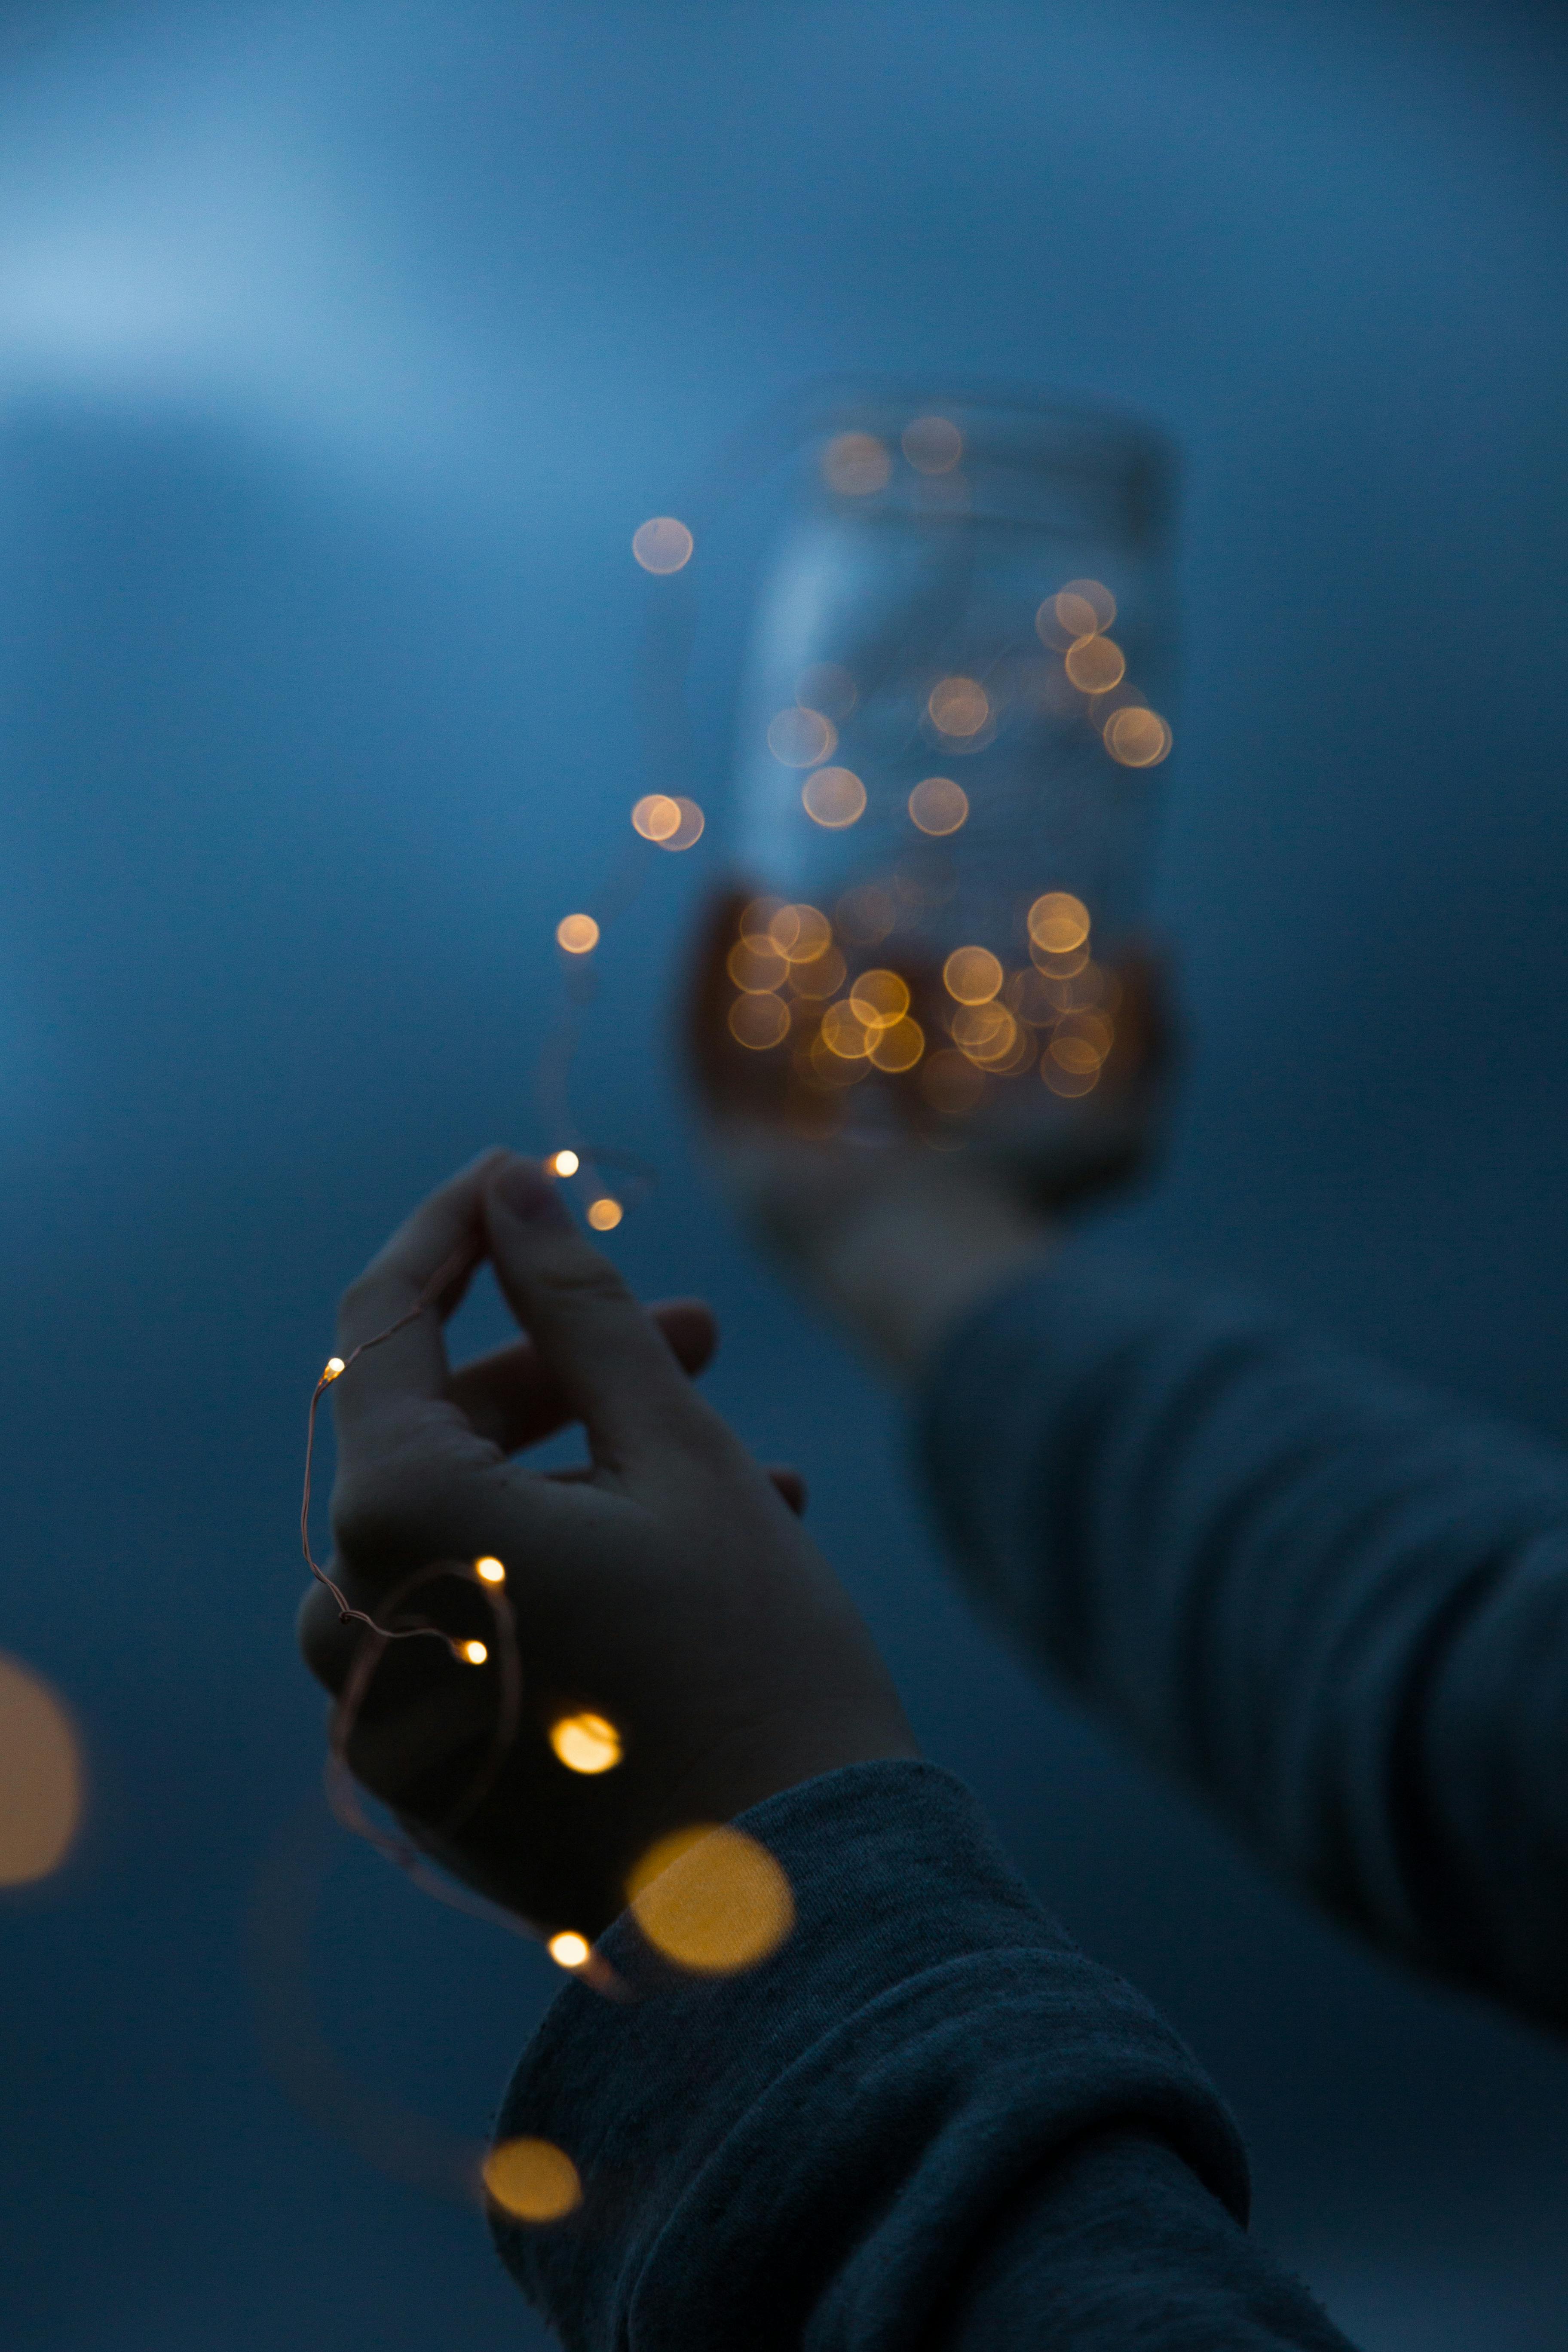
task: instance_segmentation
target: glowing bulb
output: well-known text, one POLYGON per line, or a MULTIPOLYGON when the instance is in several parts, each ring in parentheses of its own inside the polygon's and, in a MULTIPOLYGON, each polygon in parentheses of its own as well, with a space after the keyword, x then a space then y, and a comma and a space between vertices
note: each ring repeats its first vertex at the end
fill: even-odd
POLYGON ((956 675, 939 681, 928 696, 928 710, 932 722, 939 731, 952 738, 966 738, 981 732, 991 715, 990 698, 977 679, 956 675))
POLYGON ((562 1178, 569 1178, 577 1172, 580 1165, 579 1155, 569 1148, 556 1151, 549 1163, 555 1174, 562 1178))
POLYGON ((947 958, 943 967, 943 981, 948 992, 959 1003, 971 1006, 987 1003, 999 993, 1005 976, 1003 965, 992 952, 976 945, 958 948, 947 958))
POLYGON ((460 1644, 460 1653, 465 1661, 472 1665, 479 1666, 487 1661, 489 1654, 486 1644, 479 1640, 468 1640, 460 1644))
POLYGON ((625 1213, 622 1204, 610 1196, 605 1195, 596 1199, 589 1204, 585 1213, 589 1225, 596 1231, 605 1232, 612 1230, 621 1223, 625 1213))
POLYGON ((618 1730, 605 1718, 595 1713, 585 1712, 559 1719, 550 1727, 550 1742, 559 1760, 574 1772, 594 1776, 612 1769, 621 1760, 622 1746, 618 1730))
POLYGON ((322 1384, 334 1381, 341 1376, 346 1368, 344 1360, 335 1355, 329 1359, 321 1375, 322 1384))
POLYGON ((635 559, 645 570, 656 575, 667 575, 680 570, 689 561, 695 544, 689 529, 676 518, 660 516, 646 520, 634 534, 631 543, 635 559))
POLYGON ((782 764, 800 768, 814 767, 830 758, 837 743, 837 730, 824 714, 805 705, 794 705, 774 714, 766 733, 770 751, 782 764))
POLYGON ((783 1043, 790 1030, 790 1015, 787 1008, 775 994, 764 992, 741 994, 729 1009, 728 1024, 731 1034, 742 1045, 752 1051, 768 1051, 783 1043))
POLYGON ((600 927, 594 919, 584 914, 575 913, 564 917, 557 926, 555 934, 558 944, 566 952, 574 955, 585 954, 595 948, 600 939, 600 927))
POLYGON ((627 1887, 631 1909, 643 1937, 668 1958, 697 1974, 722 1975, 754 1966, 778 1948, 795 1927, 795 1911, 789 1878, 774 1857, 755 1840, 729 1826, 695 1825, 658 1841, 633 1871, 627 1887))
POLYGON ((500 2142, 489 2150, 481 2168, 484 2185, 492 2201, 516 2219, 536 2224, 552 2223, 574 2210, 582 2201, 582 2184, 576 2168, 565 2152, 546 2139, 521 2137, 500 2142))
POLYGON ((1167 756, 1173 740, 1169 725, 1155 712, 1138 706, 1126 706, 1113 712, 1106 723, 1102 735, 1108 751, 1122 765, 1137 768, 1156 765, 1167 756))
POLYGON ((0 1886, 26 1885, 50 1874, 63 1862, 74 1840, 82 1814, 85 1777, 80 1748, 68 1712, 47 1683, 17 1661, 0 1654, 0 1886))
POLYGON ((586 1938, 574 1931, 563 1931, 549 1938, 547 1948, 552 1958, 563 1969, 574 1969, 581 1967, 590 1956, 591 1947, 586 1938))
POLYGON ((500 1585, 505 1582, 505 1570, 502 1561, 491 1556, 479 1558, 475 1562, 475 1572, 481 1580, 491 1585, 500 1585))
POLYGON ((1093 633, 1076 639, 1065 656, 1064 665, 1068 677, 1079 690, 1093 695, 1104 694, 1121 683, 1126 672, 1126 660, 1121 649, 1108 637, 1093 633))
POLYGON ((910 1011, 910 991, 901 976, 893 971, 878 969, 864 972, 853 982, 848 1000, 852 1011, 867 1028, 888 1027, 901 1020, 910 1011))
POLYGON ((1032 943, 1048 953, 1061 957, 1085 946, 1091 926, 1089 912, 1082 901, 1068 892, 1056 891, 1042 894, 1028 908, 1027 928, 1032 943))
POLYGON ((867 791, 859 777, 845 767, 828 766, 817 769, 804 783, 801 798, 806 812, 815 823, 826 829, 841 830, 856 823, 867 806, 867 791))
POLYGON ((655 793, 643 796, 635 803, 631 814, 632 825, 645 839, 660 844, 668 842, 680 830, 682 821, 680 804, 675 797, 655 793))
POLYGON ((952 779, 934 775, 918 783, 909 796, 908 807, 911 820, 919 829, 929 835, 942 836, 962 827, 969 814, 969 797, 952 779))
POLYGON ((686 796, 677 796, 672 804, 679 820, 674 829, 658 836, 658 845, 668 852, 679 852, 690 847, 700 838, 705 828, 705 816, 700 805, 686 796))

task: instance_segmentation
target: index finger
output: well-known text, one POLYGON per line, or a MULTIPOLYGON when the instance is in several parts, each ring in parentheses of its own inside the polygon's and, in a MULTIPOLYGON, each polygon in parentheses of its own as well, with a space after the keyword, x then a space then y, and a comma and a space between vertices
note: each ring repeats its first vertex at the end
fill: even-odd
POLYGON ((507 1154, 492 1149, 428 1195, 342 1295, 338 1310, 338 1345, 345 1368, 334 1383, 333 1401, 339 1426, 346 1429, 399 1402, 440 1399, 450 1380, 442 1326, 460 1300, 485 1251, 481 1200, 486 1181, 507 1154))

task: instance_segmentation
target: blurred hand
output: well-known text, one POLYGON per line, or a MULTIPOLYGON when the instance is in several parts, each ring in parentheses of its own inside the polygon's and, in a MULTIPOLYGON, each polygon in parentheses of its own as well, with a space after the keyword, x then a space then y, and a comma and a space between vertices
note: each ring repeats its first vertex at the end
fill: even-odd
MULTIPOLYGON (((655 1840, 687 1824, 724 1821, 766 1796, 841 1764, 917 1753, 894 1689, 864 1624, 784 1498, 799 1486, 764 1472, 687 1378, 712 1349, 712 1318, 694 1302, 675 1302, 650 1317, 573 1224, 558 1190, 534 1163, 492 1152, 432 1194, 343 1297, 338 1346, 343 1356, 405 1314, 455 1255, 453 1279, 433 1307, 352 1366, 332 1389, 340 1462, 332 1502, 335 1576, 353 1603, 375 1613, 404 1580, 434 1562, 500 1559, 522 1664, 522 1722, 489 1794, 451 1829, 490 1751, 499 1706, 497 1661, 471 1667, 429 1639, 389 1644, 374 1670, 349 1742, 349 1762, 365 1785, 393 1806, 425 1849, 489 1896, 545 1928, 595 1934, 624 1906, 626 1875, 655 1840), (527 1339, 454 1372, 447 1366, 441 1325, 486 1257, 527 1339), (582 1711, 607 1718, 624 1743, 616 1769, 582 1776, 559 1762, 547 1736, 554 1721, 582 1711), (590 1459, 581 1471, 539 1475, 515 1456, 569 1421, 583 1423, 590 1459)), ((300 1612, 306 1661, 331 1691, 341 1692, 366 1636, 315 1586, 300 1612)), ((464 1637, 494 1633, 478 1589, 456 1576, 423 1585, 406 1612, 464 1637)))
POLYGON ((689 1041, 711 1156, 721 1182, 754 1238, 811 1289, 888 1370, 917 1375, 965 1308, 1052 1249, 1063 1211, 1142 1171, 1155 1153, 1173 1057, 1169 982, 1163 959, 1131 954, 1118 968, 1117 1043, 1093 1096, 1065 1103, 1040 1093, 1037 1119, 1008 1141, 966 1141, 962 1125, 930 1109, 911 1076, 883 1086, 888 1121, 872 1142, 838 1132, 841 1101, 805 1093, 793 1076, 787 1046, 762 1055, 737 1045, 727 1029, 727 961, 744 899, 733 893, 713 905, 702 929, 689 1011, 689 1041))

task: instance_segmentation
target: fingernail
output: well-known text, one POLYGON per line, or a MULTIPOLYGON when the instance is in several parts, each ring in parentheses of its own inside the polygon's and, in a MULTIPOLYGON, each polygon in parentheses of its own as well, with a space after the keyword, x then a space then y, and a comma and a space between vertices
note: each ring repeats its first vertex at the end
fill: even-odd
POLYGON ((556 1181, 547 1176, 536 1163, 519 1160, 499 1173, 491 1187, 494 1195, 510 1213, 521 1222, 568 1230, 573 1223, 556 1181))

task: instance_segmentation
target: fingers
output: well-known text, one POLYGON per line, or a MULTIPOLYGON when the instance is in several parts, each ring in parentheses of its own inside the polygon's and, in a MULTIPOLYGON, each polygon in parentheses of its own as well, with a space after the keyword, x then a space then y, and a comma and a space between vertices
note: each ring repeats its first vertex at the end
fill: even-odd
POLYGON ((492 1263, 500 1287, 574 1418, 583 1421, 595 1464, 614 1469, 665 1454, 672 1439, 714 1423, 696 1397, 662 1334, 626 1287, 613 1265, 577 1232, 554 1184, 532 1162, 512 1159, 489 1174, 483 1192, 483 1209, 492 1263))
MULTIPOLYGON (((509 1454, 542 1442, 574 1417, 560 1385, 546 1372, 531 1340, 524 1339, 469 1362, 452 1375, 446 1394, 461 1410, 479 1434, 509 1454)), ((687 1376, 694 1376, 706 1366, 717 1344, 717 1328, 710 1307, 698 1299, 676 1299, 654 1304, 647 1310, 687 1376)))
POLYGON ((441 1397, 449 1377, 441 1326, 460 1298, 485 1250, 481 1202, 485 1182, 509 1155, 492 1150, 438 1188, 416 1210, 343 1295, 338 1312, 339 1353, 348 1359, 357 1348, 366 1348, 334 1391, 333 1401, 340 1433, 350 1438, 354 1428, 383 1412, 389 1402, 441 1397), (439 1281, 439 1294, 431 1298, 431 1286, 439 1281), (428 1298, 430 1311, 416 1312, 428 1298), (381 1338, 402 1320, 403 1328, 381 1338))

